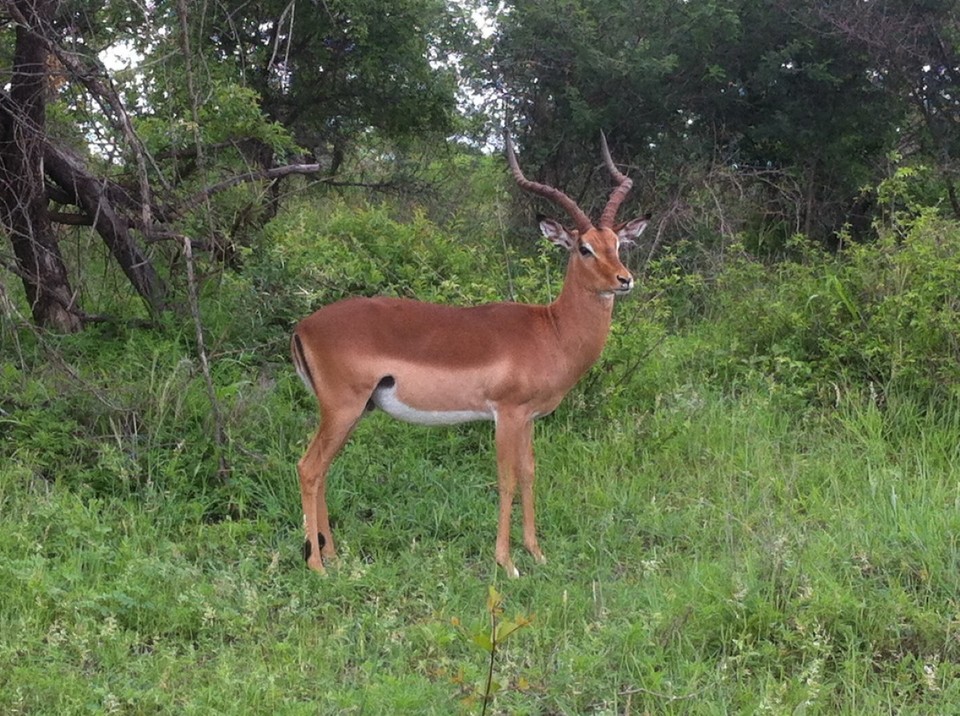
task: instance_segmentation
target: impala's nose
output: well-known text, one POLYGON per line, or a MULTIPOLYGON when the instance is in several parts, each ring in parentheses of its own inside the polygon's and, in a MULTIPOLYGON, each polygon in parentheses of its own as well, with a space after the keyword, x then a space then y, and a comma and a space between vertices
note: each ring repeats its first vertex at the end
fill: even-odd
POLYGON ((628 292, 632 289, 634 281, 632 276, 629 274, 625 275, 618 275, 617 278, 619 285, 618 291, 622 293, 628 292))

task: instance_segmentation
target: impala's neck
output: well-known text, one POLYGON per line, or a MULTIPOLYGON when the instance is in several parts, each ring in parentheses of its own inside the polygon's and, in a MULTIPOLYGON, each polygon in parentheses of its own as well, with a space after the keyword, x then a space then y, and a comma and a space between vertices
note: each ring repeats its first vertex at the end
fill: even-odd
POLYGON ((547 307, 564 354, 571 360, 571 367, 581 372, 585 371, 599 358, 610 330, 614 300, 612 294, 601 294, 583 280, 571 258, 562 290, 556 300, 547 307))

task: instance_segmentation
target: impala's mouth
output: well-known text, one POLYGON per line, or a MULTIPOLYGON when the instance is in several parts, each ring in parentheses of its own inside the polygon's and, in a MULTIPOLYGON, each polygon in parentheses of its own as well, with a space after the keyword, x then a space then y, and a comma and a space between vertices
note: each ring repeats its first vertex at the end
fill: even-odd
POLYGON ((616 296, 624 296, 631 292, 632 286, 622 286, 617 288, 601 291, 597 294, 604 298, 612 298, 616 296))
POLYGON ((616 277, 618 284, 614 290, 614 293, 618 295, 623 295, 629 292, 633 287, 635 282, 633 277, 629 274, 618 274, 616 277))

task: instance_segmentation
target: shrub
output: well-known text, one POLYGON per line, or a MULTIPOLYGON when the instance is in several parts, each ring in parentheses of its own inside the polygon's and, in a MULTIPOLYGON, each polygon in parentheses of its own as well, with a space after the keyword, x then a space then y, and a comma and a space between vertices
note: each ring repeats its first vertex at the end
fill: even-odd
POLYGON ((774 389, 807 398, 833 399, 839 390, 872 391, 877 397, 896 391, 924 401, 960 396, 960 298, 956 289, 960 268, 960 224, 929 210, 922 213, 903 234, 887 230, 876 243, 850 245, 835 255, 800 245, 803 239, 794 240, 802 258, 770 267, 742 253, 719 276, 716 301, 710 313, 723 346, 714 372, 728 382, 762 375, 774 389))
MULTIPOLYGON (((499 274, 489 266, 501 257, 446 232, 419 213, 409 223, 396 222, 383 207, 352 208, 340 203, 317 205, 303 203, 290 207, 267 226, 259 246, 253 250, 244 271, 254 290, 239 300, 248 304, 248 314, 261 316, 268 324, 280 327, 284 337, 295 322, 321 306, 348 296, 365 295, 395 295, 440 302, 470 303, 493 300, 499 296, 498 286, 486 277, 499 274)), ((236 287, 241 292, 248 290, 245 283, 236 287)))

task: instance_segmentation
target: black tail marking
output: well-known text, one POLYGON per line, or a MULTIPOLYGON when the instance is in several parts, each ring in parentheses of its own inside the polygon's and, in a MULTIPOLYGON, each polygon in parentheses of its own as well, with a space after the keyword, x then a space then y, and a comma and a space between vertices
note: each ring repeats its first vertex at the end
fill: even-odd
POLYGON ((297 365, 305 374, 315 395, 316 393, 316 385, 308 363, 306 360, 301 339, 297 333, 293 333, 293 348, 296 354, 295 361, 297 365))

